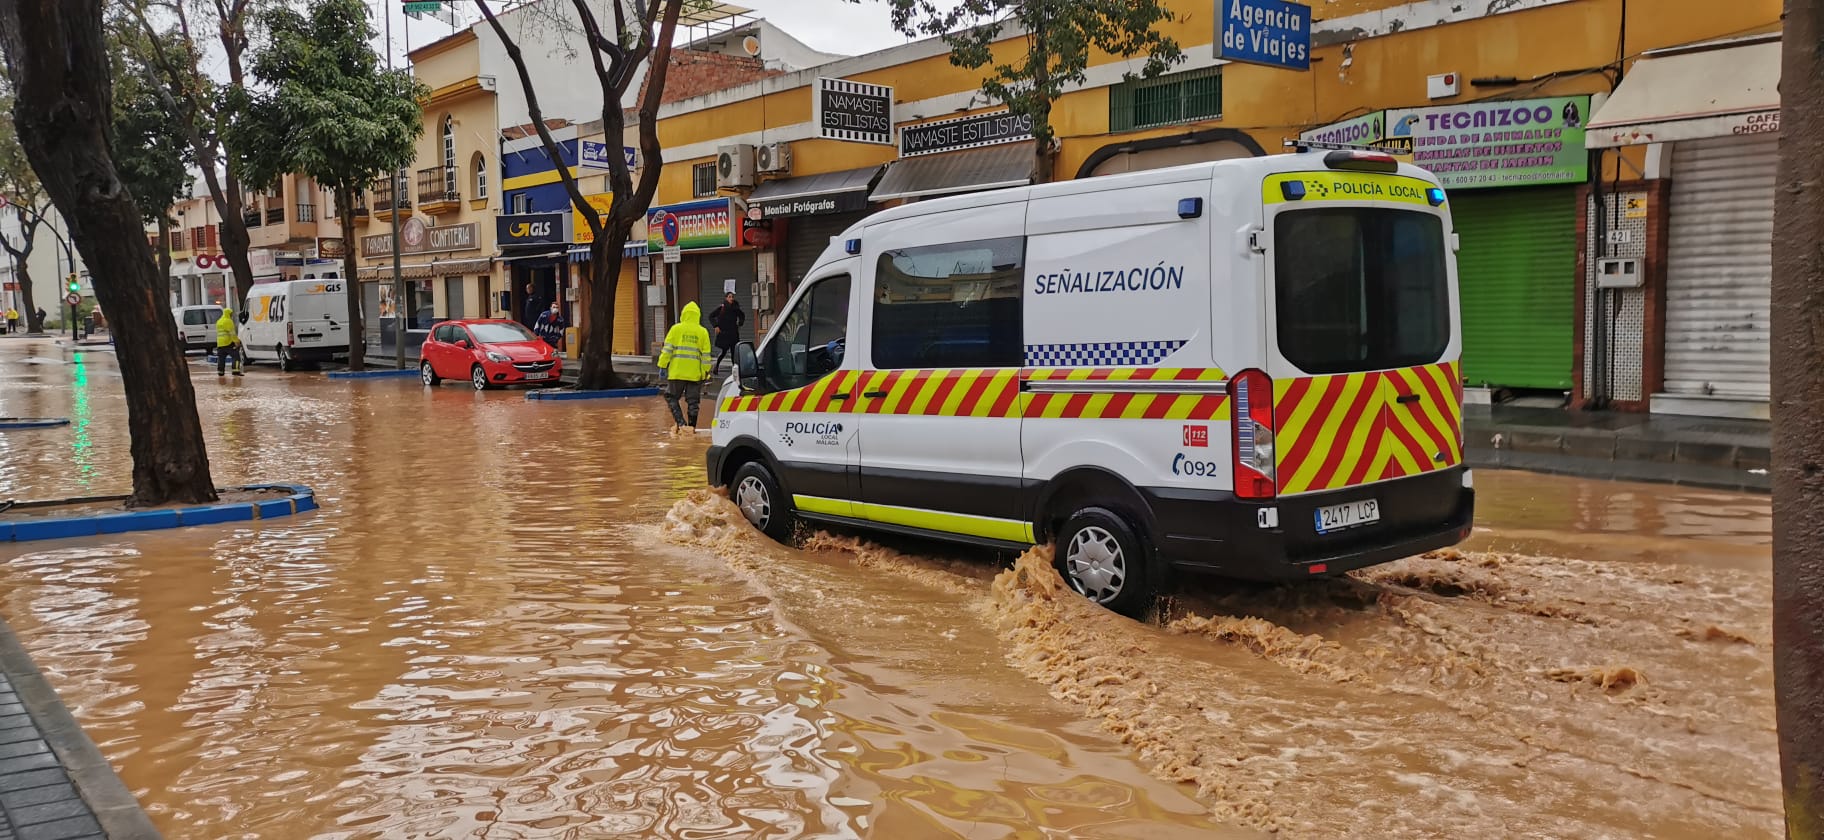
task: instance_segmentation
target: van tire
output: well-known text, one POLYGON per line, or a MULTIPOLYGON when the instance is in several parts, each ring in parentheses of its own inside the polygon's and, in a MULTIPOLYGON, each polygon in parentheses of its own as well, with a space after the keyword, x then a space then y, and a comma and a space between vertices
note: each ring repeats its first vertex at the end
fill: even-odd
POLYGON ((426 361, 421 363, 421 380, 425 386, 429 387, 438 385, 441 381, 441 377, 436 374, 433 367, 430 362, 426 361))
POLYGON ((789 543, 795 527, 795 515, 792 506, 772 472, 761 461, 750 461, 739 468, 729 486, 729 496, 750 524, 779 543, 789 543))
POLYGON ((275 347, 275 353, 280 370, 284 372, 291 372, 296 370, 297 366, 291 358, 288 351, 284 346, 280 345, 275 347))
POLYGON ((1146 547, 1131 526, 1119 515, 1105 508, 1090 507, 1078 510, 1069 517, 1054 537, 1054 566, 1072 589, 1112 611, 1131 618, 1142 619, 1154 600, 1154 588, 1149 580, 1146 547))

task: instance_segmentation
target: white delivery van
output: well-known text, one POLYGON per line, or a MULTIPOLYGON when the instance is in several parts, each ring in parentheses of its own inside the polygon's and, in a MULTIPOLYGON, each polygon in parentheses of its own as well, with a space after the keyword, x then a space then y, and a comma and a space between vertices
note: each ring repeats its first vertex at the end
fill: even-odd
POLYGON ((217 338, 216 325, 222 314, 222 307, 217 305, 194 305, 174 308, 173 315, 176 325, 178 342, 183 350, 212 350, 216 345, 217 338))
POLYGON ((1459 318, 1453 230, 1447 197, 1430 174, 1375 151, 1330 150, 1200 164, 920 202, 875 213, 831 242, 758 347, 738 348, 738 375, 721 388, 707 468, 711 485, 725 486, 751 523, 782 540, 800 519, 1014 548, 1050 542, 1061 573, 1079 592, 1117 611, 1136 616, 1177 569, 1255 580, 1289 580, 1337 574, 1458 543, 1471 531, 1474 485, 1462 457, 1459 318))
POLYGON ((348 353, 348 326, 346 288, 342 279, 308 279, 256 284, 248 296, 248 309, 239 331, 248 361, 277 362, 283 370, 291 370, 297 362, 328 361, 348 353))

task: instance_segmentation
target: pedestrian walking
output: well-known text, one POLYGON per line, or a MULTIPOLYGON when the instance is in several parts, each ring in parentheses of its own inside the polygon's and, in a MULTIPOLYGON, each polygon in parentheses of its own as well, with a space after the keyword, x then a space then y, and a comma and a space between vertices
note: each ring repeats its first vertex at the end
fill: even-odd
POLYGON ((561 306, 559 302, 553 300, 548 310, 538 316, 533 326, 533 331, 549 345, 554 348, 561 349, 568 324, 561 311, 561 306))
POLYGON ((711 376, 719 376, 720 366, 723 360, 732 354, 740 339, 740 330, 746 321, 746 314, 739 305, 735 293, 727 292, 724 301, 709 317, 715 331, 714 341, 717 348, 711 376))
POLYGON ((702 385, 707 376, 711 344, 708 332, 702 325, 700 309, 695 302, 687 302, 683 308, 679 321, 668 330, 657 365, 665 372, 667 383, 664 397, 678 429, 695 428, 698 421, 702 385), (688 416, 680 410, 680 399, 688 408, 688 416))
POLYGON ((5 313, 7 333, 15 335, 18 331, 19 312, 13 307, 9 306, 5 313))
POLYGON ((243 358, 238 337, 238 329, 231 309, 224 307, 221 316, 215 324, 217 333, 216 358, 219 378, 227 374, 227 360, 233 356, 233 375, 237 377, 243 376, 243 358))
POLYGON ((36 311, 36 322, 42 329, 42 326, 45 322, 47 318, 47 312, 40 306, 36 311))

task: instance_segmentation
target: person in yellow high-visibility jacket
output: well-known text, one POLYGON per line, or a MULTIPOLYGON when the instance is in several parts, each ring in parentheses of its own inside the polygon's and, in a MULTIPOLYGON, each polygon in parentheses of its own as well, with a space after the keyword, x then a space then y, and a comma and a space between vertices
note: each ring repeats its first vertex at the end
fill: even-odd
POLYGON ((224 307, 221 316, 215 324, 217 336, 216 349, 216 356, 219 378, 226 374, 227 360, 233 356, 233 376, 243 376, 243 367, 238 336, 238 330, 232 309, 224 307))
POLYGON ((679 429, 695 428, 698 421, 702 384, 709 376, 712 348, 708 331, 701 323, 700 309, 695 302, 688 302, 683 308, 678 322, 669 329, 657 365, 666 373, 667 383, 664 398, 679 429), (680 409, 679 401, 684 400, 688 409, 688 418, 680 409))

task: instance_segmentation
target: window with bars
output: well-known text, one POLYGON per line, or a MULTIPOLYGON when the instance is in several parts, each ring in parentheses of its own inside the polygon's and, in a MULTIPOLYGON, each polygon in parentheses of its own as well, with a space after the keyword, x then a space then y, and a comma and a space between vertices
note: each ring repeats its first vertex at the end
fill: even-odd
POLYGON ((717 195, 717 164, 713 162, 694 165, 692 170, 693 182, 693 197, 712 197, 717 195))
POLYGON ((1220 66, 1166 75, 1151 79, 1129 81, 1113 86, 1110 91, 1110 127, 1114 132, 1220 118, 1222 114, 1222 83, 1220 66))

